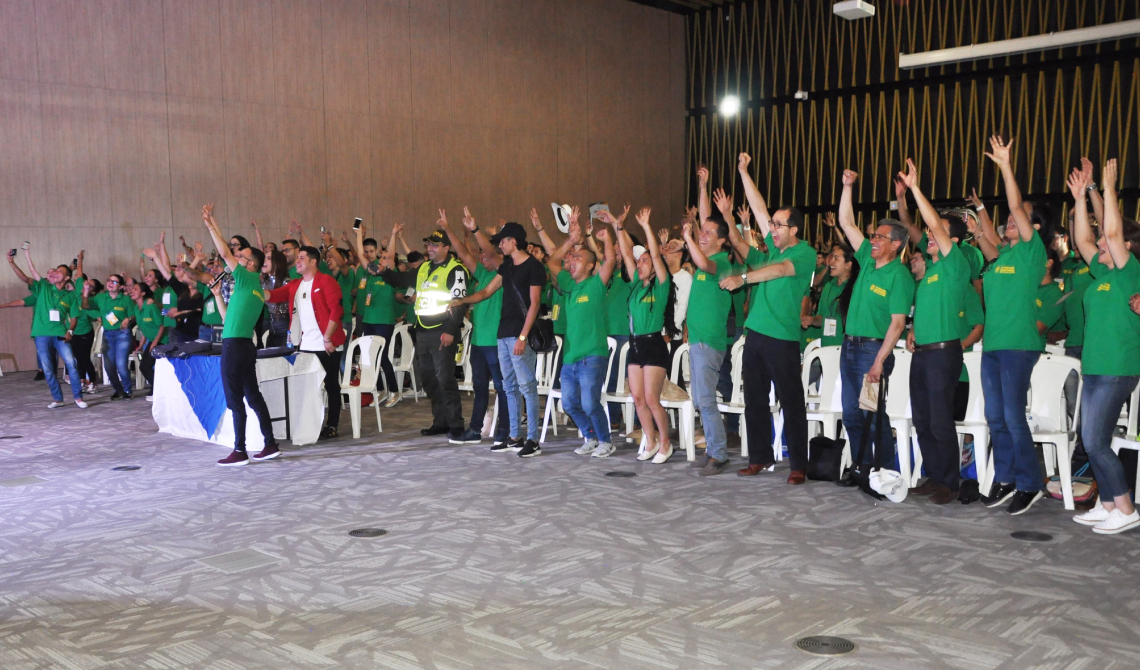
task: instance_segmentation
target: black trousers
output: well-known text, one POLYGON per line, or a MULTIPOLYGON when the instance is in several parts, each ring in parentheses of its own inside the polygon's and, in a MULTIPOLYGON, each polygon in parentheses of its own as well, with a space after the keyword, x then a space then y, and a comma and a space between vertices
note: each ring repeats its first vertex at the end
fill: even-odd
POLYGON ((81 381, 85 380, 93 384, 97 382, 97 374, 91 359, 94 337, 94 332, 81 335, 73 335, 70 343, 76 363, 78 373, 81 381))
POLYGON ((153 388, 155 360, 151 353, 151 348, 147 342, 139 355, 139 363, 141 371, 147 383, 151 388, 153 393, 153 388))
MULTIPOLYGON (((912 417, 923 459, 923 466, 931 481, 945 486, 956 492, 959 488, 961 459, 954 419, 956 393, 963 362, 963 353, 960 345, 941 349, 914 352, 910 373, 910 388, 912 417)), ((899 449, 907 448, 906 444, 900 439, 899 449)))
POLYGON ((789 452, 791 470, 807 470, 807 427, 805 398, 801 375, 799 342, 772 338, 748 329, 742 353, 742 371, 750 464, 768 464, 774 461, 772 446, 774 440, 769 401, 770 390, 773 384, 784 415, 784 429, 789 452))
POLYGON ((461 401, 456 378, 456 360, 457 348, 460 338, 454 338, 450 346, 440 348, 441 343, 442 327, 429 329, 417 328, 415 358, 419 368, 418 374, 421 386, 431 401, 433 417, 433 426, 449 428, 454 431, 463 431, 464 425, 461 401))
POLYGON ((322 350, 315 352, 305 352, 314 354, 320 362, 325 372, 324 384, 327 397, 327 416, 326 425, 334 428, 338 427, 342 404, 340 380, 341 371, 340 364, 343 352, 335 350, 331 353, 322 350))
POLYGON ((223 346, 221 360, 221 379, 227 407, 232 413, 235 436, 235 451, 245 452, 246 420, 245 402, 247 402, 258 418, 266 445, 274 443, 273 428, 265 401, 260 391, 256 374, 256 360, 257 349, 250 338, 225 338, 222 342, 223 346))

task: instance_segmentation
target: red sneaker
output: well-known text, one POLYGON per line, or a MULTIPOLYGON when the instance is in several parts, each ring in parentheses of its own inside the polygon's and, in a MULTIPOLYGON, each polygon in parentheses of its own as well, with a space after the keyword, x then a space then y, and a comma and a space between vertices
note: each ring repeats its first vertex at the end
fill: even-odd
POLYGON ((249 459, 246 453, 247 452, 234 450, 230 455, 225 458, 218 461, 217 464, 220 466, 243 466, 248 465, 249 459))
POLYGON ((273 442, 268 444, 259 452, 252 456, 252 461, 262 461, 275 458, 281 454, 277 443, 273 442))

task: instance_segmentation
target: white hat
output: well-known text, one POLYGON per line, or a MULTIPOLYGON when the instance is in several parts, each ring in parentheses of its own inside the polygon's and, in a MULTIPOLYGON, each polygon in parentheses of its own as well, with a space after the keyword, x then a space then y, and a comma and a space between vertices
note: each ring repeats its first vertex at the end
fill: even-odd
POLYGON ((632 254, 635 260, 635 261, 639 261, 642 255, 646 253, 647 249, 641 245, 637 245, 632 248, 632 254))
POLYGON ((572 213, 572 209, 569 204, 561 205, 555 203, 551 203, 552 208, 557 226, 563 234, 568 234, 569 230, 569 223, 572 213))
POLYGON ((892 502, 899 503, 906 499, 908 489, 900 474, 892 470, 880 469, 872 472, 869 476, 869 487, 885 497, 892 502))

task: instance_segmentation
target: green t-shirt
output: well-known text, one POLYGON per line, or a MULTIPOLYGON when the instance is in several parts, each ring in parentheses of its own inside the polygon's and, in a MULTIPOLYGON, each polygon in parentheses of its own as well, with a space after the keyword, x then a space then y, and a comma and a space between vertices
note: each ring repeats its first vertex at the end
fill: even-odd
POLYGON ((626 326, 630 329, 632 335, 647 335, 661 332, 664 327, 665 315, 668 304, 668 298, 671 285, 671 276, 666 276, 663 282, 657 276, 650 282, 649 286, 645 286, 635 270, 631 287, 628 310, 630 323, 626 326))
POLYGON ((1037 320, 1045 324, 1046 328, 1045 334, 1039 334, 1039 350, 1044 352, 1047 342, 1047 333, 1065 330, 1064 314, 1065 316, 1064 303, 1058 304, 1063 296, 1063 292, 1060 286, 1053 280, 1038 288, 1036 300, 1037 314, 1037 320))
POLYGON ((1124 267, 1110 269, 1095 257, 1088 269, 1095 280, 1084 295, 1084 307, 1086 331, 1089 336, 1082 352, 1082 372, 1086 375, 1131 376, 1140 375, 1140 318, 1130 310, 1129 297, 1140 290, 1140 263, 1130 255, 1124 267))
POLYGON ((999 251, 999 255, 983 274, 983 286, 986 310, 986 316, 983 347, 985 351, 1009 350, 1036 351, 1040 350, 1040 339, 1036 327, 1037 315, 1036 300, 1038 288, 1046 270, 1046 249, 1040 237, 1036 232, 1029 241, 1023 241, 1013 246, 1003 246, 999 251))
POLYGON ((845 331, 850 336, 884 339, 891 323, 892 315, 909 313, 914 299, 915 283, 909 270, 897 258, 879 268, 871 255, 871 242, 865 239, 855 255, 860 264, 860 272, 853 289, 845 331))
POLYGON ((78 275, 74 278, 75 288, 71 293, 71 297, 73 308, 73 314, 76 318, 76 323, 73 334, 78 336, 90 334, 93 330, 92 317, 81 309, 83 285, 85 280, 84 275, 78 275))
MULTIPOLYGON (((472 306, 470 311, 473 329, 471 339, 471 346, 497 346, 497 335, 502 309, 502 303, 503 291, 501 287, 488 298, 472 306)), ((469 289, 469 293, 480 290, 488 285, 499 273, 489 270, 480 263, 474 267, 474 286, 469 289)))
POLYGON ((727 252, 722 251, 708 258, 718 267, 715 274, 707 273, 696 267, 689 296, 686 318, 690 344, 702 343, 721 351, 727 350, 728 341, 726 326, 729 310, 732 305, 732 295, 719 287, 720 277, 729 275, 731 266, 727 252))
POLYGON ((1069 256, 1062 261, 1062 275, 1064 282, 1064 293, 1069 294, 1075 294, 1067 298, 1063 304, 1068 332, 1065 341, 1065 347, 1083 346, 1085 331, 1085 315, 1083 303, 1083 298, 1086 290, 1093 280, 1088 266, 1079 255, 1070 252, 1069 256))
POLYGON ((563 363, 569 365, 591 356, 608 357, 606 323, 607 319, 606 288, 597 274, 592 274, 581 282, 576 283, 568 271, 563 270, 557 277, 559 290, 565 294, 567 333, 564 339, 563 354, 563 363))
POLYGON ((222 334, 222 338, 235 338, 250 339, 264 305, 264 295, 259 274, 251 272, 241 265, 236 265, 233 271, 234 285, 228 305, 222 334))
POLYGON ((966 242, 960 242, 956 244, 965 257, 969 267, 969 280, 974 281, 980 279, 981 275, 981 271, 985 264, 984 256, 978 248, 966 242))
POLYGON ((346 321, 351 319, 352 315, 353 300, 352 291, 355 279, 355 272, 351 268, 347 269, 342 269, 335 277, 342 293, 342 308, 344 313, 342 319, 346 321))
POLYGON ((392 286, 385 281, 382 275, 370 275, 366 273, 365 281, 366 286, 363 292, 358 291, 358 296, 364 294, 364 299, 360 306, 363 310, 362 315, 363 324, 386 325, 395 324, 398 314, 398 304, 395 300, 395 292, 392 286))
POLYGON ((24 305, 33 307, 33 318, 31 332, 32 337, 44 336, 65 337, 73 315, 83 319, 72 291, 58 289, 45 279, 40 278, 30 286, 31 295, 24 298, 24 305))
POLYGON ((607 290, 606 297, 607 334, 616 337, 626 337, 630 336, 629 311, 629 299, 631 288, 615 267, 610 285, 607 290))
MULTIPOLYGON (((960 313, 959 328, 959 339, 964 341, 976 326, 984 323, 985 317, 980 295, 976 291, 972 284, 966 283, 963 289, 963 309, 960 313)), ((970 381, 964 363, 958 380, 962 382, 970 381)), ((966 351, 972 351, 977 345, 973 345, 966 351)))
POLYGON ((158 335, 159 329, 165 325, 165 317, 160 313, 163 307, 152 299, 144 303, 141 308, 136 307, 139 331, 148 342, 153 342, 158 335))
POLYGON ((747 260, 747 267, 756 267, 762 264, 768 265, 789 261, 795 269, 794 275, 760 283, 752 287, 752 303, 745 326, 750 330, 775 339, 794 341, 801 341, 800 315, 804 296, 808 293, 815 267, 816 251, 807 242, 800 241, 784 250, 777 249, 770 233, 766 239, 769 251, 765 254, 754 248, 750 251, 747 260))
POLYGON ((552 298, 551 317, 553 325, 553 331, 555 335, 560 335, 565 336, 566 332, 565 303, 565 295, 556 290, 552 298))
POLYGON ((965 308, 963 301, 965 296, 963 286, 969 286, 969 265, 965 256, 956 245, 951 245, 950 251, 943 259, 928 261, 924 277, 918 281, 915 293, 913 327, 916 345, 923 345, 960 339, 960 324, 965 308))
POLYGON ((87 312, 92 312, 101 318, 104 330, 114 330, 121 329, 123 321, 136 316, 137 309, 133 300, 124 293, 119 293, 117 297, 112 298, 109 293, 103 292, 89 297, 88 304, 95 306, 87 312))
POLYGON ((369 276, 363 264, 356 268, 353 274, 353 280, 352 289, 355 293, 353 302, 354 312, 358 317, 363 314, 367 292, 367 280, 369 276))
POLYGON ((822 340, 821 346, 834 346, 842 344, 845 327, 844 319, 840 312, 839 300, 847 283, 840 284, 833 276, 822 287, 816 314, 821 317, 820 336, 822 340))
MULTIPOLYGON (((731 300, 730 316, 732 316, 735 328, 739 328, 744 326, 746 322, 746 304, 751 295, 750 286, 746 285, 740 288, 730 292, 731 300)), ((744 264, 731 263, 728 276, 738 276, 746 272, 749 266, 744 264)), ((731 340, 735 337, 735 332, 726 331, 728 339, 731 340)), ((730 256, 730 258, 735 258, 735 256, 730 256)))

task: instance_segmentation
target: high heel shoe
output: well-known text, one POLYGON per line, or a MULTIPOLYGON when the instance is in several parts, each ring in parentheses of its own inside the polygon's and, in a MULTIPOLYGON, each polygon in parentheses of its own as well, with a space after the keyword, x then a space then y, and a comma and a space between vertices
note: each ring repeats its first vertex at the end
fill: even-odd
POLYGON ((651 462, 657 464, 663 464, 667 462, 674 452, 671 443, 668 447, 668 451, 662 451, 659 445, 656 455, 651 462))

